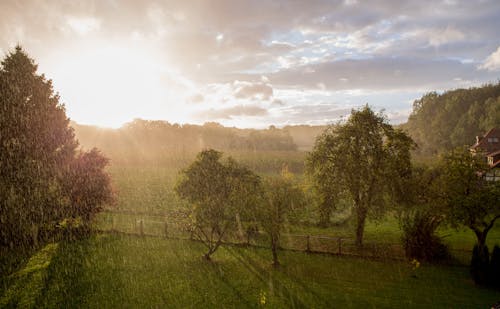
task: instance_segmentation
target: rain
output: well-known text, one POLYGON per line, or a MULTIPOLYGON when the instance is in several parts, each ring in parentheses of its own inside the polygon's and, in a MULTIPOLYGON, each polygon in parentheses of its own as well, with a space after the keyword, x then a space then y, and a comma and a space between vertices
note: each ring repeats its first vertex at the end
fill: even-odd
POLYGON ((332 1, 199 1, 188 3, 181 1, 72 1, 6 1, 0 5, 0 308, 403 308, 500 308, 500 81, 499 3, 492 1, 444 1, 435 3, 332 1))

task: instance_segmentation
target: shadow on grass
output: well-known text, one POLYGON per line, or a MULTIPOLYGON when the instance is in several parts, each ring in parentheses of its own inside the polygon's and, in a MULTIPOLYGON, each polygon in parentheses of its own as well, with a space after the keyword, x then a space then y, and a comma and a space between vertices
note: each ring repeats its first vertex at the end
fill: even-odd
POLYGON ((84 267, 85 259, 90 253, 90 245, 91 239, 82 239, 76 241, 79 245, 75 245, 75 241, 71 242, 62 241, 59 246, 47 270, 47 274, 44 286, 37 300, 37 307, 48 308, 66 308, 73 307, 77 304, 80 304, 83 297, 88 294, 88 287, 83 280, 84 276, 84 267))
MULTIPOLYGON (((281 281, 276 278, 276 274, 282 273, 289 276, 281 271, 283 266, 281 266, 274 268, 270 261, 268 267, 262 266, 262 263, 251 257, 248 250, 236 250, 230 247, 226 247, 227 252, 233 256, 236 260, 263 283, 268 285, 271 293, 282 297, 287 302, 285 307, 300 308, 304 308, 308 307, 291 291, 281 281)), ((304 285, 303 285, 308 292, 313 292, 304 285)), ((320 298, 320 295, 314 295, 320 298)))

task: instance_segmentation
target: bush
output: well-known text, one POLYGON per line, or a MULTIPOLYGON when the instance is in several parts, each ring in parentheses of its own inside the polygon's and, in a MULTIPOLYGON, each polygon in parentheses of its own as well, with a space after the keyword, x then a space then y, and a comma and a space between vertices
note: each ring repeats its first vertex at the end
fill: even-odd
POLYGON ((500 287, 500 246, 496 245, 495 246, 491 255, 490 268, 490 281, 493 286, 500 287))
POLYGON ((402 218, 401 223, 403 233, 402 240, 407 258, 412 259, 416 259, 422 261, 435 261, 449 258, 449 251, 447 246, 442 243, 441 238, 434 234, 435 232, 441 222, 440 218, 427 211, 418 210, 406 213, 402 218))
POLYGON ((473 249, 473 252, 471 262, 470 270, 474 281, 478 284, 484 284, 487 282, 489 270, 489 251, 487 246, 485 245, 481 251, 476 243, 473 249))

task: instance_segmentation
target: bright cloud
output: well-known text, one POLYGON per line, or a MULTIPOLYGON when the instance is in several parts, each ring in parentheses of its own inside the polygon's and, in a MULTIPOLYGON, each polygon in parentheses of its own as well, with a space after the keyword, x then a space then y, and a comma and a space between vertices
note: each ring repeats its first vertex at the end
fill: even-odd
POLYGON ((489 55, 486 59, 479 67, 481 69, 489 70, 490 71, 500 71, 500 46, 499 46, 496 51, 489 55))

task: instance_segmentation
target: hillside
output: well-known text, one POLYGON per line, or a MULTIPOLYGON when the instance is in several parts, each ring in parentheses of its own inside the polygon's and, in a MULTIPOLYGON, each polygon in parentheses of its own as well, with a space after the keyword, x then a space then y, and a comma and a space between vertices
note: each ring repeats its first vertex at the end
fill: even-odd
POLYGON ((413 110, 406 124, 402 125, 409 133, 418 145, 417 156, 429 157, 454 148, 472 144, 475 140, 475 136, 482 135, 491 128, 500 126, 500 82, 495 84, 489 84, 479 87, 452 90, 439 94, 435 92, 431 92, 414 101, 413 110))

